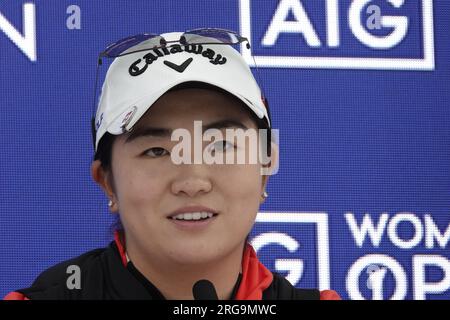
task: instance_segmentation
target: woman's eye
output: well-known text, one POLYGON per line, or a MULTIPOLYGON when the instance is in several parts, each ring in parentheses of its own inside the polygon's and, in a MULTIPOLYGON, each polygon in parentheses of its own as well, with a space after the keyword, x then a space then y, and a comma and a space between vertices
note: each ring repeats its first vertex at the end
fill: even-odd
POLYGON ((220 141, 215 142, 208 146, 210 152, 224 152, 228 150, 232 149, 235 147, 234 144, 228 141, 224 140, 220 140, 220 141))
POLYGON ((163 148, 159 147, 154 147, 145 151, 144 154, 147 156, 153 157, 154 158, 164 156, 169 154, 169 152, 163 148))

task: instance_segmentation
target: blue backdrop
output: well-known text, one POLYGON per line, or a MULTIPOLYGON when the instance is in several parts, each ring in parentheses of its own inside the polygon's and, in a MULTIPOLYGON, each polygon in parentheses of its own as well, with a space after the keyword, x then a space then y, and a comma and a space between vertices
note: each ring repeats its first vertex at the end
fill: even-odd
POLYGON ((0 105, 2 117, 0 148, 0 297, 12 290, 29 286, 39 272, 56 263, 91 249, 105 246, 111 239, 109 228, 112 221, 104 195, 90 178, 89 169, 93 154, 89 122, 92 112, 92 97, 97 54, 111 41, 142 32, 162 33, 209 26, 235 30, 250 38, 260 80, 271 105, 274 128, 279 129, 281 155, 279 172, 271 177, 268 188, 269 197, 263 206, 252 234, 253 243, 264 263, 270 268, 283 274, 298 287, 334 288, 346 299, 450 299, 450 92, 450 43, 448 39, 450 2, 445 0, 250 0, 128 1, 57 0, 37 1, 7 0, 0 2, 0 105))

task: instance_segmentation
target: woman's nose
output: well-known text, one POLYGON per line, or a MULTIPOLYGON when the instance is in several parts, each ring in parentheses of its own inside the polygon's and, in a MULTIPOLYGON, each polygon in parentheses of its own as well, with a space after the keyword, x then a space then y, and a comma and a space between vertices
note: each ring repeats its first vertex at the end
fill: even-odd
POLYGON ((177 195, 184 193, 190 197, 194 197, 199 194, 206 193, 210 192, 212 188, 212 184, 210 180, 200 168, 192 168, 195 167, 199 167, 204 165, 191 165, 182 165, 190 168, 184 172, 172 182, 171 188, 173 193, 177 195))

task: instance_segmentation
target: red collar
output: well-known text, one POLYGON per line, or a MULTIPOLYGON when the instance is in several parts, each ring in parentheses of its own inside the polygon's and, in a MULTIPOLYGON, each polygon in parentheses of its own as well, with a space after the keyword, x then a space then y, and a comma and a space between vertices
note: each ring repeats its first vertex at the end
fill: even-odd
MULTIPOLYGON (((242 277, 240 285, 235 297, 236 300, 262 300, 263 291, 269 287, 273 280, 273 275, 259 260, 252 246, 248 242, 245 247, 242 262, 242 277)), ((122 233, 115 231, 114 234, 114 239, 120 255, 123 265, 127 266, 127 260, 125 252, 125 240, 122 233)))
POLYGON ((235 298, 237 300, 262 300, 263 291, 269 287, 273 280, 273 275, 259 260, 252 246, 247 242, 244 252, 242 263, 242 279, 235 298))

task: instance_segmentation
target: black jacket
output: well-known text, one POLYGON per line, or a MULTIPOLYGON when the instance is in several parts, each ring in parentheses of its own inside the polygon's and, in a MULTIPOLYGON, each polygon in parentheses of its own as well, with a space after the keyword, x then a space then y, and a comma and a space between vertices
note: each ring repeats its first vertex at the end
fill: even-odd
MULTIPOLYGON (((40 274, 31 287, 15 291, 10 297, 17 300, 23 295, 23 299, 40 300, 147 300, 160 300, 164 298, 157 288, 152 285, 134 266, 131 261, 124 267, 116 242, 112 242, 107 248, 93 250, 73 259, 65 261, 50 268, 40 274), (67 281, 70 275, 67 271, 70 265, 80 266, 81 274, 81 289, 68 289, 67 281)), ((313 289, 298 289, 292 286, 283 276, 273 273, 273 282, 263 291, 262 300, 297 300, 301 299, 314 300, 320 299, 320 291, 313 289)), ((241 283, 242 275, 240 275, 235 285, 232 297, 233 299, 241 283)))

